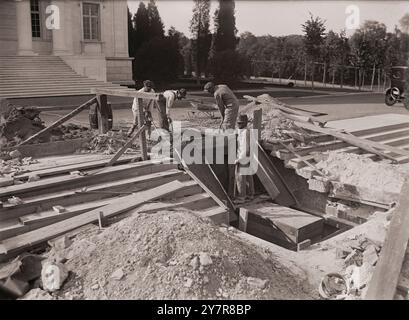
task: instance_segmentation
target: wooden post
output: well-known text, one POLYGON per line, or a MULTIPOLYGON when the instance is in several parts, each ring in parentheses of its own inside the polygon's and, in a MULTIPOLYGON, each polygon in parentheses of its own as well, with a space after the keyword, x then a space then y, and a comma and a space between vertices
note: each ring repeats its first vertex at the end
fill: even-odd
POLYGON ((240 208, 239 213, 239 230, 245 232, 247 231, 248 217, 248 210, 244 208, 240 208))
POLYGON ((257 134, 258 140, 259 142, 261 140, 262 122, 262 110, 260 109, 253 111, 253 129, 255 129, 257 130, 257 134))
MULTIPOLYGON (((143 130, 139 135, 141 151, 143 160, 148 160, 147 148, 146 135, 145 130, 143 130)), ((139 127, 142 127, 143 126, 145 122, 143 106, 143 99, 138 98, 138 123, 139 127)))
POLYGON ((108 118, 109 112, 107 100, 107 95, 101 94, 103 95, 97 95, 98 105, 98 117, 99 133, 104 134, 109 131, 109 123, 108 118))

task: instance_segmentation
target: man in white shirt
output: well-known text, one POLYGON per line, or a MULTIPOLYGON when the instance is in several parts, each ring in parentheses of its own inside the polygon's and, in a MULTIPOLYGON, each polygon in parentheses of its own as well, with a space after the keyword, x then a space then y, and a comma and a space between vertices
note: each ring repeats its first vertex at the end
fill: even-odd
MULTIPOLYGON (((137 98, 134 98, 132 106, 133 118, 133 124, 129 131, 128 132, 128 136, 131 136, 134 131, 138 125, 138 118, 139 114, 138 113, 139 107, 139 103, 137 98)), ((145 80, 143 83, 144 87, 137 91, 140 92, 151 93, 155 93, 154 89, 153 88, 153 82, 149 80, 145 80)), ((142 100, 142 108, 146 111, 150 109, 150 105, 152 104, 152 100, 148 100, 148 104, 147 101, 146 99, 142 100)))
POLYGON ((186 89, 182 88, 178 90, 166 90, 163 94, 163 95, 166 100, 166 115, 170 120, 170 110, 173 106, 173 105, 176 100, 180 100, 184 98, 186 98, 186 93, 187 93, 186 89))

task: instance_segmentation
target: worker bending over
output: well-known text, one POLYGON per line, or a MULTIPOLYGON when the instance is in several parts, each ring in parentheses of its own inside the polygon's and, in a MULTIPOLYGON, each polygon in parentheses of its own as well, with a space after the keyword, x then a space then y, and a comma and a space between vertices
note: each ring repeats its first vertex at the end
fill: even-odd
POLYGON ((248 123, 248 119, 247 115, 240 115, 237 124, 238 124, 237 143, 237 158, 235 162, 235 183, 236 185, 234 197, 236 203, 243 203, 247 200, 252 200, 254 197, 254 183, 253 176, 248 174, 248 170, 250 166, 250 131, 247 127, 248 123))
POLYGON ((176 100, 180 100, 186 98, 187 91, 183 88, 182 88, 178 90, 166 90, 163 94, 163 95, 166 100, 166 108, 165 112, 168 119, 171 121, 170 114, 170 110, 173 106, 176 100))
MULTIPOLYGON (((144 112, 149 111, 150 111, 150 105, 152 104, 152 100, 140 99, 142 103, 141 107, 139 104, 139 99, 134 97, 132 106, 133 118, 133 124, 129 131, 128 132, 128 136, 131 136, 135 129, 137 128, 138 124, 139 111, 139 107, 143 108, 144 112)), ((151 93, 155 93, 154 89, 153 88, 153 82, 149 80, 145 80, 143 83, 143 88, 142 88, 137 92, 151 93)))
POLYGON ((213 82, 209 82, 204 86, 204 91, 214 95, 217 105, 221 114, 222 120, 220 126, 223 130, 230 129, 234 129, 236 124, 237 117, 239 109, 239 104, 238 100, 234 94, 227 85, 221 84, 216 86, 213 82))

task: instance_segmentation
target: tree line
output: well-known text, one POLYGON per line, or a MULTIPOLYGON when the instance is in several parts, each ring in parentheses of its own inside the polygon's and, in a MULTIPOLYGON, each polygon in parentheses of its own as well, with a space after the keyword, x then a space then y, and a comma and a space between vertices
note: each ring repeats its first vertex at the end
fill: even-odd
POLYGON ((194 4, 190 24, 191 40, 172 26, 166 33, 158 9, 154 0, 150 0, 147 5, 140 1, 137 11, 133 16, 128 7, 128 20, 129 54, 134 58, 133 69, 134 80, 139 80, 148 78, 154 80, 173 80, 182 76, 191 77, 193 73, 199 83, 202 76, 210 76, 220 81, 227 81, 240 78, 250 72, 250 60, 237 50, 240 39, 237 35, 237 31, 235 23, 235 2, 231 0, 219 0, 218 7, 215 11, 213 18, 214 24, 214 32, 210 31, 210 0, 193 0, 194 4))
POLYGON ((238 49, 240 53, 248 57, 252 57, 252 75, 259 76, 312 81, 312 86, 315 80, 326 83, 347 84, 357 86, 380 83, 386 79, 391 66, 407 64, 409 56, 409 14, 405 14, 400 21, 401 28, 395 27, 394 32, 388 32, 385 24, 377 21, 367 21, 348 38, 343 30, 339 34, 331 30, 327 31, 324 20, 311 15, 309 20, 302 25, 303 35, 293 35, 274 37, 269 35, 257 37, 248 31, 241 34, 238 49))

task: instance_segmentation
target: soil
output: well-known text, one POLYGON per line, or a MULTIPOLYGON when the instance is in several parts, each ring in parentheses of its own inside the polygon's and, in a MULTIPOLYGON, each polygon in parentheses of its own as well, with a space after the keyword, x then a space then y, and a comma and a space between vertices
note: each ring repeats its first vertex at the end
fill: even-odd
POLYGON ((409 173, 409 166, 394 165, 386 161, 375 162, 361 155, 344 153, 328 152, 323 155, 324 159, 318 162, 316 166, 331 176, 336 180, 342 183, 378 190, 384 190, 393 193, 400 193, 401 188, 405 178, 409 173))
POLYGON ((52 250, 49 254, 50 258, 61 256, 67 257, 66 267, 72 272, 63 289, 54 295, 54 299, 310 299, 317 298, 316 290, 312 289, 306 281, 293 273, 288 267, 277 261, 270 252, 244 242, 234 236, 234 229, 215 226, 210 221, 199 218, 189 211, 164 211, 153 214, 138 214, 125 219, 99 233, 77 240, 68 248, 58 253, 52 250))

